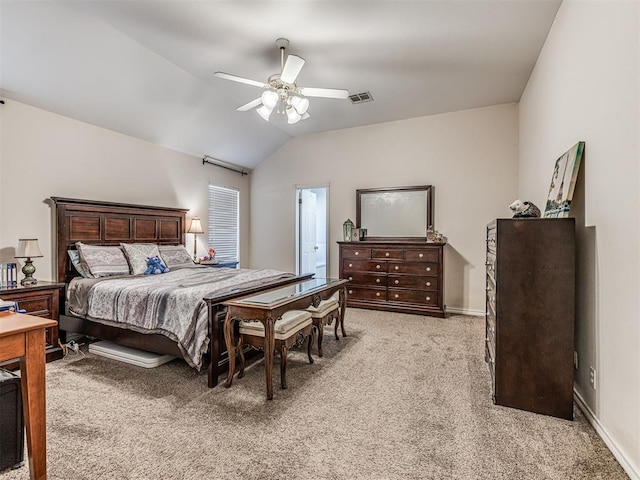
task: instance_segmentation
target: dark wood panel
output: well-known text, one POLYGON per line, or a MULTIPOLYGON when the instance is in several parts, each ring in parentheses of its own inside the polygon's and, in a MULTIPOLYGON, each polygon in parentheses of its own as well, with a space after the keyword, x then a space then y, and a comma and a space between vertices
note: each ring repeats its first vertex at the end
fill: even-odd
POLYGON ((69 227, 68 238, 72 241, 98 241, 101 237, 101 224, 99 216, 91 215, 79 215, 69 219, 68 223, 69 227))
POLYGON ((362 285, 375 286, 379 286, 384 287, 387 283, 387 279, 386 275, 382 274, 364 273, 351 273, 346 276, 346 278, 355 284, 362 285))
POLYGON ((424 248, 422 249, 407 249, 405 252, 405 260, 409 261, 420 262, 427 262, 438 263, 440 253, 438 249, 432 249, 424 248))
POLYGON ((160 219, 160 233, 159 238, 162 240, 179 241, 180 237, 180 224, 179 220, 173 219, 160 219))
POLYGON ((438 297, 437 292, 424 291, 420 290, 400 289, 390 288, 388 291, 388 301, 422 304, 434 306, 438 305, 438 297))
POLYGON ((348 259, 344 259, 342 262, 343 268, 344 273, 372 272, 387 272, 387 262, 383 261, 352 260, 348 259))
POLYGON ((114 217, 106 215, 105 218, 105 234, 104 236, 105 240, 128 242, 132 237, 131 219, 127 217, 114 217))
POLYGON ((157 221, 154 219, 134 218, 134 227, 135 237, 140 240, 147 240, 152 241, 158 238, 157 231, 157 221))

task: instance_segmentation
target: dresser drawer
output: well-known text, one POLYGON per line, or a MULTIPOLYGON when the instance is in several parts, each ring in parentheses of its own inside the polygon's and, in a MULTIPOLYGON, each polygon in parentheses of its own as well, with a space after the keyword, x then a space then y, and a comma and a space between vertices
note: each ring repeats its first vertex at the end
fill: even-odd
POLYGON ((388 280, 388 286, 390 287, 418 289, 433 291, 438 291, 438 281, 437 277, 419 276, 393 275, 389 275, 388 280))
POLYGON ((387 273, 387 262, 382 261, 378 262, 369 260, 361 260, 343 259, 343 273, 348 274, 362 272, 374 272, 387 273))
POLYGON ((439 251, 434 249, 426 248, 421 249, 417 249, 405 250, 405 260, 409 261, 424 262, 439 263, 439 251))
POLYGON ((358 259, 371 259, 371 248, 366 248, 358 246, 350 247, 342 247, 342 254, 343 258, 358 259))
POLYGON ((371 287, 352 287, 351 285, 347 285, 348 298, 351 300, 380 300, 387 301, 387 294, 386 289, 377 288, 371 287))
POLYGON ((438 306, 438 297, 437 292, 433 292, 413 290, 406 290, 389 288, 388 293, 388 300, 394 302, 402 302, 438 306))
POLYGON ((388 273, 421 275, 432 276, 438 276, 438 263, 425 263, 403 262, 396 262, 390 261, 388 267, 388 273))
POLYGON ((386 286, 387 282, 386 275, 382 274, 366 273, 351 273, 346 277, 351 283, 348 285, 353 286, 363 285, 366 286, 377 286, 382 287, 386 286))
POLYGON ((404 250, 400 249, 372 249, 372 258, 377 259, 400 260, 404 260, 404 250))

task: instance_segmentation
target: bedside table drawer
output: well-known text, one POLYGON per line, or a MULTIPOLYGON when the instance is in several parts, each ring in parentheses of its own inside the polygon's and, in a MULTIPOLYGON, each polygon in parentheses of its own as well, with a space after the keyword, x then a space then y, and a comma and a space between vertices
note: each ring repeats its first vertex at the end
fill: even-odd
POLYGON ((20 308, 26 310, 26 313, 31 315, 52 318, 53 310, 53 295, 50 293, 17 300, 20 308))

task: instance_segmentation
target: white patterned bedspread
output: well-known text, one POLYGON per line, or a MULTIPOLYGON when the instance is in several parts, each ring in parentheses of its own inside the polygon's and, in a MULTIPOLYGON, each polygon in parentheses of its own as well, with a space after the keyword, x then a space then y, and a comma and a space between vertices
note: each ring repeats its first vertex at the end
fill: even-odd
POLYGON ((174 270, 164 274, 143 276, 124 276, 95 279, 74 279, 68 286, 68 307, 71 314, 144 333, 160 333, 176 341, 188 364, 199 370, 209 342, 208 335, 207 307, 203 299, 206 295, 265 284, 275 280, 293 276, 292 274, 270 269, 257 270, 201 267, 174 270))

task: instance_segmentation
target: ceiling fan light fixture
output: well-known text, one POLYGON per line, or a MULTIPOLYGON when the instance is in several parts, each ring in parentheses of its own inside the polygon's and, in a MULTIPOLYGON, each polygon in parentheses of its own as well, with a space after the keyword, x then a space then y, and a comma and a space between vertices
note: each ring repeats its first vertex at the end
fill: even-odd
POLYGON ((272 110, 275 108, 279 98, 278 93, 273 90, 268 89, 264 91, 261 96, 262 104, 269 109, 272 110))
POLYGON ((288 118, 288 124, 294 124, 298 122, 302 117, 296 110, 295 108, 291 107, 290 107, 286 109, 287 116, 288 118))
POLYGON ((265 105, 264 105, 259 108, 255 110, 261 118, 268 122, 270 117, 273 110, 273 108, 269 108, 265 105))
POLYGON ((290 96, 290 102, 291 106, 295 109, 298 114, 303 115, 306 113, 309 107, 309 99, 299 96, 290 96))

